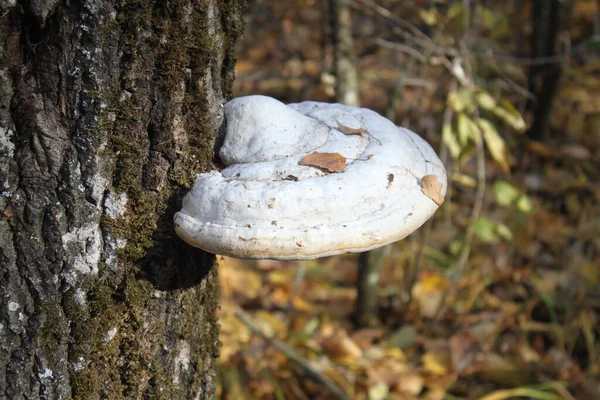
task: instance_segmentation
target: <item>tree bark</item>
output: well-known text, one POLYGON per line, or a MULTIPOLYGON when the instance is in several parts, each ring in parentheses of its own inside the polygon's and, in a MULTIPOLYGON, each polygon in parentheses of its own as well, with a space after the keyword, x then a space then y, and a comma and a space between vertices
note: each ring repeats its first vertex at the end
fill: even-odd
POLYGON ((359 106, 359 99, 358 76, 355 65, 354 48, 352 34, 351 14, 349 6, 345 0, 329 0, 329 4, 331 33, 334 52, 334 62, 336 81, 336 101, 351 106, 359 106))
MULTIPOLYGON (((346 0, 329 0, 329 7, 331 35, 334 52, 334 65, 336 80, 336 102, 356 107, 360 106, 359 86, 358 77, 355 61, 350 8, 346 0)), ((380 259, 381 249, 360 253, 357 262, 357 279, 356 283, 357 295, 354 306, 353 319, 357 327, 377 326, 378 322, 379 301, 378 294, 380 271, 380 259)))
POLYGON ((230 95, 235 59, 233 47, 242 30, 240 1, 210 0, 28 0, 0 0, 0 265, 0 399, 44 398, 49 399, 192 398, 209 399, 214 397, 218 340, 216 313, 218 302, 217 274, 213 256, 187 246, 173 234, 172 218, 196 173, 211 168, 214 139, 222 121, 221 105, 230 95))
MULTIPOLYGON (((561 67, 558 63, 548 65, 531 65, 528 76, 528 90, 535 95, 535 101, 529 103, 528 108, 533 111, 533 122, 527 133, 528 137, 535 140, 542 140, 547 130, 550 112, 561 74, 561 67)), ((532 14, 531 19, 533 27, 531 42, 531 58, 550 57, 556 55, 556 45, 560 24, 561 0, 533 0, 532 14)))

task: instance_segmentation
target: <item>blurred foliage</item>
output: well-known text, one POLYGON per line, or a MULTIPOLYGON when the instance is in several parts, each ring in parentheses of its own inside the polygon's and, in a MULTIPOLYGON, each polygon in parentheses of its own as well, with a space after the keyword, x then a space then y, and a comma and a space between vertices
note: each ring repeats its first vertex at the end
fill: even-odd
MULTIPOLYGON (((355 330, 350 319, 356 294, 356 254, 304 262, 220 260, 222 341, 219 399, 482 399, 600 399, 600 65, 599 49, 600 7, 595 0, 566 1, 571 12, 560 30, 561 51, 549 64, 561 66, 563 73, 550 117, 550 130, 543 142, 530 140, 524 134, 533 117, 526 107, 532 96, 527 90, 527 69, 539 60, 528 59, 531 30, 531 1, 505 1, 420 0, 412 2, 355 0, 353 6, 353 28, 362 105, 389 116, 421 134, 440 152, 452 182, 446 200, 420 242, 415 236, 394 244, 384 262, 380 287, 381 327, 355 330), (410 270, 416 271, 413 285, 410 270)), ((333 101, 335 88, 325 1, 303 0, 290 1, 250 0, 245 37, 239 46, 235 95, 267 94, 288 102, 307 100, 333 101)))

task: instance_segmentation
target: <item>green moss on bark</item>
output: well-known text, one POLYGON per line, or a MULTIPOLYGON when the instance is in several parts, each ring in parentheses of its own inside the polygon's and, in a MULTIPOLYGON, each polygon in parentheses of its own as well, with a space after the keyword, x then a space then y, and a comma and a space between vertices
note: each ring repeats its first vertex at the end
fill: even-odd
MULTIPOLYGON (((206 381, 206 371, 218 356, 218 325, 216 315, 219 299, 216 268, 212 269, 198 287, 161 292, 145 275, 145 263, 161 264, 173 269, 176 236, 170 221, 184 194, 190 187, 197 172, 211 169, 213 144, 218 122, 213 99, 230 96, 235 58, 234 45, 241 32, 241 14, 244 2, 217 2, 214 9, 220 17, 215 25, 209 19, 210 0, 203 2, 189 14, 180 2, 136 1, 125 0, 120 3, 117 19, 105 26, 107 41, 118 34, 122 54, 120 88, 96 94, 108 106, 99 125, 99 134, 107 138, 106 163, 113 168, 113 190, 126 193, 128 198, 125 215, 119 219, 103 218, 101 228, 112 237, 127 239, 126 246, 119 251, 118 268, 105 266, 101 270, 101 280, 84 288, 86 305, 77 304, 71 291, 63 299, 63 307, 71 320, 72 335, 76 343, 71 360, 74 397, 84 399, 103 397, 113 399, 148 397, 153 398, 186 398, 186 392, 164 368, 163 361, 149 356, 171 345, 166 338, 176 334, 175 342, 185 341, 190 347, 191 380, 196 383, 206 381), (170 136, 173 109, 165 99, 175 98, 182 85, 186 87, 181 108, 188 143, 179 149, 170 136), (152 161, 148 154, 158 151, 169 164, 165 185, 157 191, 144 186, 145 176, 152 161), (176 307, 177 311, 169 311, 174 317, 173 321, 148 320, 145 314, 160 315, 159 307, 176 307), (212 87, 201 87, 206 74, 211 74, 212 87), (157 112, 162 113, 162 125, 157 125, 151 115, 157 112), (222 93, 211 93, 218 87, 222 93), (109 111, 115 116, 108 120, 109 111), (109 334, 115 327, 114 338, 109 334), (163 134, 170 139, 160 140, 163 134), (153 348, 143 348, 142 343, 153 348)), ((165 355, 174 353, 172 348, 165 355)))

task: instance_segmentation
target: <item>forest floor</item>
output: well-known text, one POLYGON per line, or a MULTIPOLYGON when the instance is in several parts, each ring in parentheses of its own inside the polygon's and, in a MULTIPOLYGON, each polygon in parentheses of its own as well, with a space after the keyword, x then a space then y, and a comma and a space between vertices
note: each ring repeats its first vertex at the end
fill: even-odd
MULTIPOLYGON (((593 50, 574 53, 555 62, 561 69, 560 82, 552 103, 548 129, 543 139, 531 140, 517 122, 532 123, 526 78, 531 64, 511 56, 527 53, 531 25, 526 7, 519 11, 513 2, 494 2, 489 10, 478 5, 469 31, 464 29, 463 1, 444 1, 444 11, 425 7, 426 2, 381 2, 393 17, 372 8, 353 10, 356 54, 362 104, 421 134, 445 158, 450 187, 446 200, 431 222, 409 237, 386 248, 380 261, 379 314, 371 327, 357 327, 351 318, 356 298, 357 256, 353 254, 302 262, 219 260, 222 293, 221 322, 221 362, 219 399, 468 399, 495 400, 525 398, 548 400, 600 399, 600 59, 597 38, 593 50), (495 146, 487 136, 485 153, 463 136, 460 120, 466 109, 483 108, 454 79, 432 51, 423 63, 385 43, 400 43, 393 15, 410 15, 408 20, 439 45, 459 49, 470 81, 497 100, 513 118, 493 119, 499 139, 495 146), (511 57, 481 56, 481 46, 511 57), (455 141, 441 137, 445 127, 459 138, 455 141), (472 208, 479 203, 482 210, 475 216, 472 208)), ((246 33, 240 45, 234 96, 265 93, 286 102, 307 100, 334 101, 331 48, 328 43, 326 10, 318 2, 308 0, 291 2, 255 1, 249 5, 246 33)), ((600 14, 596 1, 581 1, 573 8, 569 26, 561 30, 574 44, 593 34, 593 24, 600 14)))

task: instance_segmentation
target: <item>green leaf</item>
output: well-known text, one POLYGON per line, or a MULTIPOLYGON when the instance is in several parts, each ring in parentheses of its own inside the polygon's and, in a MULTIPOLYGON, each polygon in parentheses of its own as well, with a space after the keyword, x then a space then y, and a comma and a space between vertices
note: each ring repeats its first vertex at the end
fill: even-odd
POLYGON ((508 35, 510 31, 510 21, 508 17, 504 16, 492 29, 490 33, 490 38, 495 40, 500 39, 504 36, 508 35))
POLYGON ((533 209, 534 206, 530 198, 526 195, 521 193, 516 187, 505 181, 498 181, 493 184, 493 189, 495 196, 496 203, 505 207, 516 207, 517 210, 523 213, 530 213, 533 209))
POLYGON ((488 110, 492 110, 493 108, 497 106, 497 101, 486 91, 482 90, 477 93, 476 98, 477 103, 484 109, 488 110))
POLYGON ((473 227, 474 233, 478 238, 484 242, 489 243, 497 243, 500 238, 496 230, 496 223, 486 217, 482 217, 473 222, 473 227))
POLYGON ((452 175, 452 181, 456 182, 466 187, 471 187, 471 188, 475 187, 477 183, 475 179, 472 177, 465 174, 454 172, 452 175))
POLYGON ((507 147, 505 141, 499 134, 495 127, 489 120, 483 119, 477 119, 477 124, 481 129, 487 147, 492 157, 504 172, 508 172, 510 168, 509 165, 509 156, 507 147))
POLYGON ((437 17, 437 13, 435 9, 431 8, 427 10, 423 9, 419 10, 419 15, 422 21, 426 24, 431 26, 436 25, 437 21, 438 21, 437 17))
POLYGON ((521 117, 521 115, 517 109, 507 100, 505 99, 501 99, 500 102, 500 106, 501 106, 512 115, 516 117, 521 117))
POLYGON ((519 398, 526 398, 538 400, 563 400, 564 397, 556 395, 552 393, 534 389, 528 388, 516 388, 512 389, 504 389, 495 391, 483 397, 481 397, 477 400, 505 400, 519 398))
POLYGON ((478 5, 478 10, 481 16, 482 22, 482 28, 488 30, 489 30, 497 24, 499 18, 502 14, 494 12, 487 8, 480 5, 478 5))
POLYGON ((518 200, 521 196, 521 194, 517 188, 509 183, 505 181, 498 181, 493 184, 493 189, 495 196, 495 200, 499 205, 507 207, 515 205, 518 200))
POLYGON ((521 195, 517 203, 517 209, 522 212, 525 213, 529 213, 533 210, 534 206, 531 200, 528 196, 524 195, 521 195))
POLYGON ((461 2, 454 2, 450 7, 447 12, 446 14, 448 17, 450 19, 461 16, 463 11, 463 3, 461 2))
POLYGON ((460 253, 460 252, 464 245, 464 241, 457 238, 451 241, 448 247, 449 253, 457 258, 460 253))
POLYGON ((516 108, 509 102, 505 100, 501 100, 497 106, 490 110, 493 114, 499 118, 507 125, 516 131, 520 133, 524 132, 526 128, 526 125, 524 120, 516 108))
POLYGON ((498 234, 500 236, 506 240, 509 241, 513 239, 513 234, 509 227, 503 223, 499 223, 496 227, 496 231, 498 234))
POLYGON ((461 151, 461 146, 457 139, 456 134, 453 130, 451 124, 445 123, 442 129, 442 140, 446 145, 453 159, 457 159, 460 155, 461 151))
POLYGON ((466 111, 470 113, 475 109, 475 103, 473 95, 472 89, 468 88, 463 88, 457 91, 449 93, 447 101, 450 106, 457 112, 461 112, 466 111))
POLYGON ((470 135, 469 118, 463 113, 459 113, 457 120, 457 128, 458 138, 461 146, 466 146, 468 139, 470 135))
POLYGON ((481 133, 477 125, 473 120, 463 113, 458 114, 458 134, 459 142, 464 146, 466 146, 470 140, 476 143, 479 140, 481 140, 481 133))

